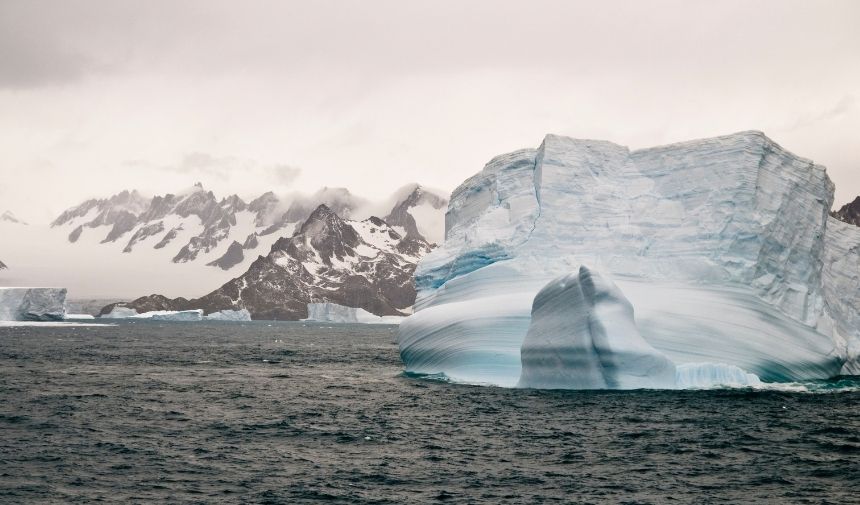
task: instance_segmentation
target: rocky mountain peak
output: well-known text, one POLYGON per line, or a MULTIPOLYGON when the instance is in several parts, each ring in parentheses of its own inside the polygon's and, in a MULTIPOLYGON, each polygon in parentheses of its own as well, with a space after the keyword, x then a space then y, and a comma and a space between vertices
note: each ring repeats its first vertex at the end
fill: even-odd
POLYGON ((402 196, 397 202, 391 211, 384 219, 390 225, 404 228, 406 237, 434 241, 441 241, 442 237, 436 236, 424 237, 412 212, 419 208, 427 208, 439 210, 446 208, 448 203, 447 199, 435 193, 426 190, 418 183, 402 187, 399 191, 402 196))
POLYGON ((860 226, 860 195, 851 202, 842 206, 838 211, 832 211, 830 215, 839 220, 856 226, 860 226))

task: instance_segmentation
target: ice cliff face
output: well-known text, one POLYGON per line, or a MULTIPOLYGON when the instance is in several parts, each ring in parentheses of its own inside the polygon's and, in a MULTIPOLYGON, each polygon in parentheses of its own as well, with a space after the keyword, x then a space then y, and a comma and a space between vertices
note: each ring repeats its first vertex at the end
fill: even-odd
POLYGON ((0 287, 0 320, 25 321, 58 321, 63 319, 65 315, 65 306, 66 288, 24 288, 0 287))
POLYGON ((515 385, 521 373, 520 349, 532 322, 530 310, 536 294, 553 278, 575 272, 584 264, 612 279, 636 309, 636 327, 645 341, 678 365, 703 362, 736 367, 769 380, 828 377, 838 374, 848 356, 860 304, 856 274, 847 264, 857 260, 857 252, 850 253, 855 234, 840 229, 828 215, 834 188, 823 167, 789 153, 758 131, 634 151, 609 142, 547 136, 539 148, 522 150, 495 158, 453 193, 446 217, 446 242, 422 260, 415 274, 418 293, 415 312, 400 327, 401 354, 409 372, 444 373, 457 380, 515 385))

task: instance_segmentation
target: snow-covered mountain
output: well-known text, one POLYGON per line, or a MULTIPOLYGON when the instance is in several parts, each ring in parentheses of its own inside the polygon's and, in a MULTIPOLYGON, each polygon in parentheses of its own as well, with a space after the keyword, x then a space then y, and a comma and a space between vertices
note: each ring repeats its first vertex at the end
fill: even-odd
POLYGON ((417 228, 431 236, 441 236, 446 202, 443 195, 414 184, 401 189, 382 201, 373 201, 357 196, 342 188, 324 188, 312 194, 276 195, 270 191, 248 201, 236 195, 219 197, 199 184, 186 190, 170 194, 147 197, 136 191, 124 191, 107 198, 88 200, 63 212, 51 224, 26 226, 0 219, 0 234, 5 240, 0 246, 0 258, 11 267, 0 275, 0 285, 62 285, 68 287, 72 297, 126 299, 145 293, 161 293, 170 297, 188 297, 212 290, 247 270, 257 257, 267 255, 275 242, 282 237, 290 237, 319 205, 324 204, 343 218, 361 220, 373 215, 386 216, 405 205, 417 228), (425 203, 435 198, 443 203, 432 214, 425 203))
POLYGON ((314 195, 293 197, 289 203, 268 192, 246 204, 239 196, 233 195, 219 199, 211 191, 207 191, 199 183, 186 192, 145 198, 136 191, 125 191, 106 199, 92 199, 67 210, 54 220, 52 227, 69 230, 68 239, 71 244, 80 241, 83 234, 92 235, 101 243, 122 242, 124 254, 147 249, 166 249, 171 251, 171 262, 184 263, 205 259, 205 264, 227 270, 241 263, 246 250, 254 257, 253 251, 262 247, 260 236, 290 234, 294 226, 308 215, 312 209, 310 202, 329 203, 338 211, 348 216, 356 208, 365 203, 344 189, 324 189, 314 195), (229 238, 233 238, 225 249, 219 246, 229 238))
MULTIPOLYGON (((50 226, 68 230, 68 242, 75 243, 85 234, 94 236, 101 243, 122 242, 124 254, 147 248, 158 249, 165 248, 174 252, 171 261, 175 263, 193 262, 205 258, 206 265, 228 270, 242 263, 245 254, 255 257, 254 251, 268 248, 272 243, 261 237, 291 235, 296 226, 307 218, 316 207, 323 204, 340 216, 348 218, 368 210, 372 205, 367 200, 352 194, 345 188, 324 188, 311 195, 292 195, 286 199, 279 198, 270 191, 247 203, 235 194, 219 200, 199 183, 184 193, 145 198, 136 191, 125 191, 106 199, 92 199, 64 211, 50 226), (221 247, 229 239, 227 247, 221 247)), ((443 225, 439 220, 447 201, 443 196, 427 191, 416 183, 398 191, 389 212, 393 225, 404 227, 403 233, 423 237, 419 230, 418 219, 425 233, 438 238, 443 225)))
POLYGON ((415 232, 402 234, 380 218, 372 217, 362 220, 345 220, 325 204, 320 204, 290 237, 282 237, 273 244, 269 253, 256 259, 245 273, 205 296, 189 300, 183 298, 171 299, 158 295, 147 296, 128 303, 112 304, 102 310, 103 315, 112 312, 117 306, 131 308, 139 313, 157 310, 178 310, 201 309, 208 313, 224 310, 248 309, 254 319, 298 320, 308 318, 308 304, 328 302, 363 309, 378 316, 402 315, 414 304, 415 292, 412 276, 418 260, 432 248, 431 244, 415 232))
POLYGON ((613 143, 548 135, 538 149, 525 149, 497 157, 453 192, 447 213, 445 242, 421 260, 416 271, 417 297, 415 312, 400 325, 398 342, 408 372, 445 375, 455 380, 511 386, 572 387, 666 387, 666 357, 675 368, 677 385, 725 380, 772 381, 824 378, 860 371, 860 228, 828 216, 835 189, 824 168, 785 150, 759 131, 632 151, 613 143))

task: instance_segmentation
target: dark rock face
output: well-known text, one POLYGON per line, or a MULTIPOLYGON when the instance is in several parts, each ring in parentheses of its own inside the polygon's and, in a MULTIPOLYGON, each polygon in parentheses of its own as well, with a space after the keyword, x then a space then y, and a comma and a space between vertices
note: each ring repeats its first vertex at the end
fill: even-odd
POLYGON ((854 201, 845 205, 837 211, 831 212, 831 216, 842 221, 856 226, 860 226, 860 195, 854 201))
POLYGON ((242 246, 244 250, 245 249, 256 249, 259 245, 258 237, 257 233, 251 233, 246 239, 242 246))
POLYGON ((135 243, 139 241, 160 233, 164 232, 164 225, 162 221, 157 221, 157 222, 147 225, 138 229, 133 235, 124 249, 123 252, 130 253, 135 243))
POLYGON ((218 259, 206 264, 209 266, 216 266, 224 270, 228 270, 237 264, 241 263, 244 259, 243 246, 234 240, 225 253, 218 259))
MULTIPOLYGON (((299 320, 307 317, 307 304, 313 302, 330 302, 352 307, 359 307, 377 315, 403 315, 402 310, 414 304, 416 294, 413 282, 413 274, 419 258, 431 249, 431 245, 419 237, 402 237, 383 220, 374 217, 363 221, 346 221, 324 204, 316 208, 293 236, 276 241, 268 255, 258 257, 244 274, 228 282, 215 291, 196 299, 168 299, 159 295, 144 297, 123 305, 139 311, 203 309, 207 313, 228 309, 247 309, 255 319, 299 320)), ((115 304, 102 309, 103 315, 111 311, 115 304)))
POLYGON ((137 216, 127 211, 119 211, 113 219, 113 227, 106 237, 101 243, 113 242, 126 233, 135 228, 138 223, 137 216))
POLYGON ((75 243, 80 237, 83 231, 83 226, 78 225, 80 226, 77 227, 69 234, 68 239, 71 243, 75 243))
POLYGON ((8 269, 7 265, 0 261, 0 270, 8 269))
POLYGON ((153 248, 158 249, 164 248, 168 244, 174 239, 175 239, 179 232, 183 229, 181 225, 179 227, 175 227, 168 231, 164 236, 153 248))

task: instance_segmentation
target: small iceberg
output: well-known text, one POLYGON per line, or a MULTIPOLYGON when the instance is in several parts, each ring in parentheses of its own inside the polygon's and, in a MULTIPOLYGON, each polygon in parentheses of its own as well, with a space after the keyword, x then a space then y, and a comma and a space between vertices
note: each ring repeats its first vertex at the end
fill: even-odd
POLYGON ((301 320, 306 322, 360 324, 399 324, 403 320, 403 316, 378 316, 360 308, 349 307, 333 303, 308 303, 308 318, 301 320))

